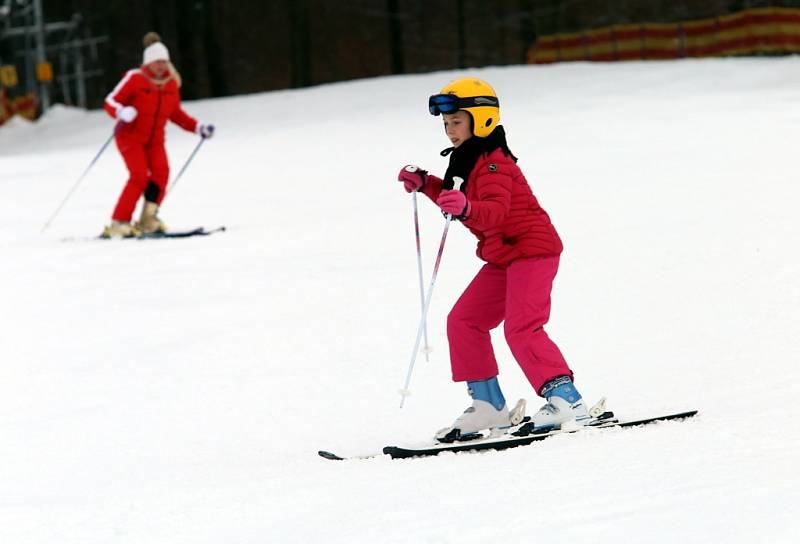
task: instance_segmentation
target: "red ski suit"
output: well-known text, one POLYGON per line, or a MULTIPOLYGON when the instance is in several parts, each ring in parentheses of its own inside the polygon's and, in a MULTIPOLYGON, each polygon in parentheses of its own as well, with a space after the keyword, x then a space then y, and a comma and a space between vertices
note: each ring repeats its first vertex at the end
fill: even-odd
POLYGON ((138 200, 148 187, 149 182, 153 182, 159 189, 154 201, 160 204, 164 197, 169 175, 169 166, 165 148, 165 126, 168 119, 190 132, 197 130, 197 121, 181 109, 178 81, 169 75, 160 81, 145 67, 128 71, 123 78, 105 100, 104 107, 111 116, 116 118, 117 111, 124 106, 133 106, 139 113, 131 123, 119 123, 116 133, 116 143, 131 175, 120 196, 112 216, 113 221, 130 221, 138 200))
MULTIPOLYGON (((537 392, 551 379, 572 373, 559 349, 542 328, 549 319, 551 290, 563 245, 547 214, 539 205, 519 167, 500 148, 478 159, 467 180, 466 196, 470 206, 469 217, 463 222, 478 239, 477 256, 487 262, 461 296, 448 316, 447 328, 454 381, 473 381, 489 379, 499 374, 491 343, 490 331, 504 321, 505 337, 512 352, 526 376, 537 392)), ((443 180, 429 175, 422 190, 434 202, 442 189, 443 180)))

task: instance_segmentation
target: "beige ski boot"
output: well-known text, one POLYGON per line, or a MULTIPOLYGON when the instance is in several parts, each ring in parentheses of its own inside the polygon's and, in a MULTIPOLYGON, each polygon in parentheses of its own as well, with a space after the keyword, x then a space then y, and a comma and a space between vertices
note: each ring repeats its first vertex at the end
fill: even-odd
POLYGON ((158 218, 157 214, 158 208, 158 204, 146 201, 143 206, 139 221, 137 224, 138 229, 144 234, 163 233, 167 231, 166 224, 158 218))
POLYGON ((101 236, 103 238, 129 238, 141 235, 138 229, 129 222, 112 220, 111 224, 105 227, 101 236))

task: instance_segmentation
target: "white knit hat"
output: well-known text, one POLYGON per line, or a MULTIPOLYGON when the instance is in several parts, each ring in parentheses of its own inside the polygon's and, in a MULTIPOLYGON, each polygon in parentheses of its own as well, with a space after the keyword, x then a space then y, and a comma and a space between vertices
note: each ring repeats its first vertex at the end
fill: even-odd
POLYGON ((170 60, 169 56, 169 52, 166 46, 160 42, 156 42, 145 48, 143 56, 143 65, 147 65, 155 61, 161 60, 168 61, 170 60))

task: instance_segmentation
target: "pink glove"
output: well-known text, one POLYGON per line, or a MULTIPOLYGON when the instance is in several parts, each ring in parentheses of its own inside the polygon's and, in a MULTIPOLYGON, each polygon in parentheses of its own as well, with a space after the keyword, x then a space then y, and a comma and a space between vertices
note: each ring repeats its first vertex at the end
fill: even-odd
POLYGON ((413 165, 407 165, 402 168, 398 175, 398 181, 403 183, 406 192, 410 193, 414 191, 419 191, 424 185, 427 179, 427 171, 413 165))
POLYGON ((466 219, 470 211, 470 206, 465 194, 458 190, 442 190, 436 202, 443 212, 451 215, 456 219, 462 220, 466 219))

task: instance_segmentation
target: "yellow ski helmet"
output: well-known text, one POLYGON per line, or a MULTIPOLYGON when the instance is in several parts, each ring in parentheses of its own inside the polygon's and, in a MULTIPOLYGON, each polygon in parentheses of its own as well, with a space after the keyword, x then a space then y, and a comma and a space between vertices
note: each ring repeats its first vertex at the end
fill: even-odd
POLYGON ((440 93, 429 98, 429 110, 432 115, 447 114, 454 113, 459 110, 464 110, 471 115, 473 122, 473 135, 479 137, 487 137, 500 122, 499 100, 493 88, 486 82, 477 78, 463 78, 451 82, 442 89, 440 93))

